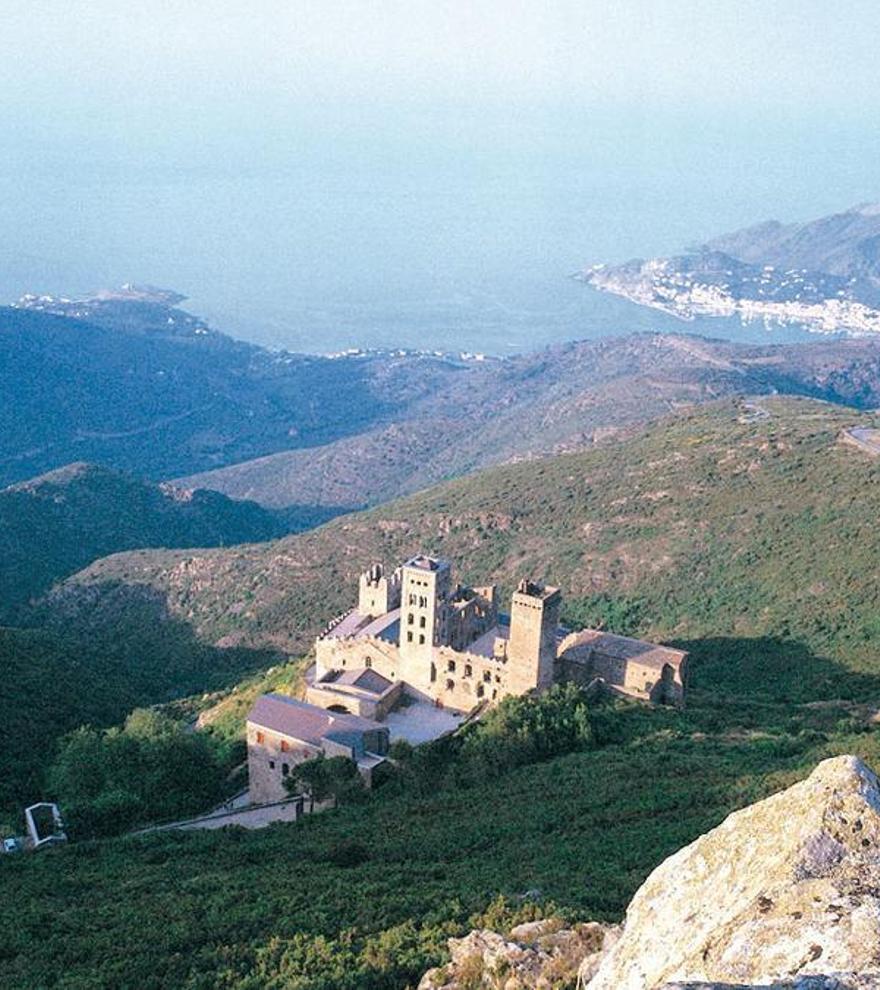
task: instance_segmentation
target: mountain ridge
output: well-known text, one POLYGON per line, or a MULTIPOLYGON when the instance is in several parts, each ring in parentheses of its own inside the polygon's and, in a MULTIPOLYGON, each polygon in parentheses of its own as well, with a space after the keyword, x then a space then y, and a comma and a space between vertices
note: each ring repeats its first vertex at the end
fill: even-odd
POLYGON ((76 462, 0 490, 0 615, 8 617, 32 597, 47 591, 51 584, 83 568, 91 561, 117 551, 156 546, 206 546, 258 541, 282 535, 290 529, 280 518, 254 503, 237 502, 217 492, 145 483, 130 475, 90 463, 76 462))

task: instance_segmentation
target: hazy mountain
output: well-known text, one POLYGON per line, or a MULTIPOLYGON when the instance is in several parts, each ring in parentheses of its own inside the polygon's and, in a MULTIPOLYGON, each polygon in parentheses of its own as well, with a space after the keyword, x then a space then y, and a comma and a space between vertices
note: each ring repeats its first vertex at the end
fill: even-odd
POLYGON ((254 503, 234 501, 216 492, 150 484, 119 472, 84 463, 75 463, 28 481, 0 490, 0 616, 34 595, 44 592, 53 582, 75 572, 97 558, 117 551, 145 547, 215 546, 269 539, 288 531, 279 518, 254 503))
POLYGON ((758 265, 771 265, 777 268, 795 268, 826 273, 848 279, 865 279, 880 287, 880 203, 859 205, 847 211, 804 223, 784 224, 774 220, 768 221, 712 239, 705 246, 706 250, 723 252, 743 262, 758 265))
POLYGON ((463 362, 416 354, 350 354, 335 358, 270 352, 206 329, 202 322, 171 305, 181 297, 154 289, 148 300, 110 293, 78 302, 26 298, 18 307, 0 307, 0 483, 11 483, 77 460, 98 462, 155 479, 190 473, 280 450, 323 443, 364 430, 396 413, 463 367, 463 362))
POLYGON ((683 336, 645 334, 569 344, 503 360, 401 352, 368 352, 329 357, 275 353, 225 337, 177 306, 182 296, 165 290, 129 288, 80 300, 28 296, 15 308, 0 309, 0 483, 17 481, 73 461, 90 460, 154 479, 180 477, 184 486, 209 488, 287 511, 292 530, 322 521, 335 511, 370 505, 488 465, 585 448, 675 408, 740 393, 793 392, 863 405, 880 403, 880 351, 871 343, 763 348, 683 336))
POLYGON ((374 504, 489 465, 588 448, 595 443, 619 438, 636 425, 676 409, 736 394, 788 393, 815 396, 864 408, 880 404, 880 343, 872 340, 777 346, 740 345, 694 337, 646 334, 564 345, 538 353, 470 367, 442 381, 441 388, 424 396, 393 421, 325 445, 284 452, 182 479, 184 484, 212 488, 238 498, 250 498, 268 506, 278 507, 310 501, 334 507, 374 504))
POLYGON ((637 259, 621 265, 595 265, 578 277, 597 288, 688 320, 701 316, 738 316, 745 321, 764 320, 777 324, 798 323, 815 332, 861 334, 880 332, 880 205, 863 205, 841 213, 805 223, 785 225, 773 220, 715 238, 686 255, 648 260, 637 259))

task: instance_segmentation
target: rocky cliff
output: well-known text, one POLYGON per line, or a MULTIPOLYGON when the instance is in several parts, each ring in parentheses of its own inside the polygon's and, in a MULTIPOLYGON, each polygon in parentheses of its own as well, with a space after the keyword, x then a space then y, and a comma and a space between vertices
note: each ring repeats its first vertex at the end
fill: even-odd
POLYGON ((418 990, 568 990, 576 986, 581 990, 877 990, 880 986, 880 780, 855 756, 842 756, 821 762, 809 777, 786 790, 730 816, 722 824, 662 862, 638 890, 627 911, 623 929, 591 923, 567 926, 553 919, 518 926, 506 935, 480 929, 450 943, 450 964, 426 973, 418 990))
POLYGON ((732 815, 718 827, 663 862, 638 890, 627 912, 623 934, 588 984, 589 990, 644 990, 655 987, 831 986, 845 988, 880 986, 880 784, 874 773, 855 757, 844 756, 822 762, 805 781, 732 815))

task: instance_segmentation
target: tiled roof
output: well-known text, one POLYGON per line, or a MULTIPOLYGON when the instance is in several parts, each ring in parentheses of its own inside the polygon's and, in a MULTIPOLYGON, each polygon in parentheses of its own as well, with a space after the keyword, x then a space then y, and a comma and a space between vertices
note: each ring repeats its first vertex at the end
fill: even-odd
POLYGON ((392 686, 393 682, 376 671, 368 668, 358 668, 344 671, 332 682, 336 685, 350 685, 372 694, 381 695, 392 686))
POLYGON ((568 643, 569 647, 576 645, 588 645, 598 654, 630 661, 660 669, 667 664, 677 670, 687 655, 684 651, 614 634, 600 630, 587 629, 576 633, 568 643))
POLYGON ((321 708, 278 693, 261 695, 254 704, 248 716, 248 721, 265 728, 301 741, 317 745, 328 733, 373 731, 385 728, 374 721, 356 716, 331 712, 321 708))

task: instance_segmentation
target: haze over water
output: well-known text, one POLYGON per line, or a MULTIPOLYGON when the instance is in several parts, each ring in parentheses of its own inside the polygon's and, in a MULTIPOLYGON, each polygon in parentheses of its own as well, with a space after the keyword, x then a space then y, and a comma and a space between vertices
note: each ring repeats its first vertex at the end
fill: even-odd
MULTIPOLYGON (((585 264, 675 252, 716 234, 767 218, 807 219, 880 197, 878 108, 856 103, 816 39, 831 30, 857 61, 880 17, 873 4, 843 3, 833 15, 808 0, 755 38, 739 33, 751 18, 766 18, 765 4, 720 1, 697 50, 679 44, 690 16, 682 3, 666 0, 654 5, 555 4, 541 17, 528 5, 457 5, 257 4, 250 19, 223 3, 209 26, 194 8, 176 14, 158 2, 126 21, 108 2, 75 23, 50 4, 23 4, 0 45, 0 85, 20 98, 0 106, 4 134, 15 136, 0 156, 0 302, 28 291, 75 294, 134 280, 177 289, 191 297, 187 307, 228 332, 276 347, 327 352, 350 347, 400 347, 511 353, 558 341, 643 329, 684 330, 767 340, 765 328, 715 320, 688 324, 596 293, 568 277, 585 264), (612 63, 603 43, 611 33, 617 42, 612 63)), ((879 73, 866 56, 862 64, 865 86, 879 73)), ((771 339, 806 336, 789 328, 771 339)))

